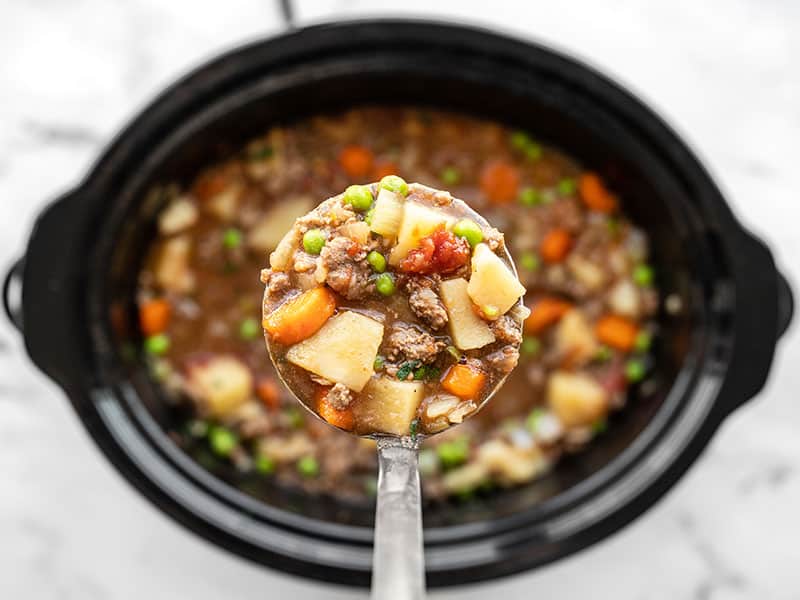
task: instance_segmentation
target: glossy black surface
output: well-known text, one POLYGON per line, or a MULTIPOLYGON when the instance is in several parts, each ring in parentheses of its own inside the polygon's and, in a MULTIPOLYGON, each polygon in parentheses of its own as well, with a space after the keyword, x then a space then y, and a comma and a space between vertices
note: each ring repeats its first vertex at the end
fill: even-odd
POLYGON ((636 99, 589 68, 544 48, 474 29, 419 22, 377 21, 314 27, 242 48, 205 65, 166 91, 120 134, 79 188, 50 206, 39 218, 24 261, 22 313, 26 346, 35 363, 66 390, 79 416, 105 454, 129 480, 163 510, 205 538, 253 560, 300 575, 351 584, 368 584, 371 553, 371 508, 305 497, 243 481, 251 496, 225 483, 231 477, 208 457, 199 457, 210 471, 178 449, 163 430, 176 419, 129 351, 136 339, 131 298, 142 250, 151 237, 159 198, 145 198, 148 187, 156 181, 188 178, 195 170, 276 122, 287 122, 308 114, 370 102, 427 104, 486 116, 528 129, 602 172, 626 200, 624 209, 649 231, 662 290, 680 295, 686 309, 677 317, 662 315, 663 331, 658 344, 657 387, 642 390, 590 451, 560 463, 552 475, 532 485, 476 503, 434 507, 425 514, 428 581, 432 585, 460 584, 520 571, 564 556, 607 536, 651 506, 689 467, 724 417, 758 391, 765 381, 778 336, 792 319, 792 296, 763 244, 740 227, 702 166, 674 133, 636 99))

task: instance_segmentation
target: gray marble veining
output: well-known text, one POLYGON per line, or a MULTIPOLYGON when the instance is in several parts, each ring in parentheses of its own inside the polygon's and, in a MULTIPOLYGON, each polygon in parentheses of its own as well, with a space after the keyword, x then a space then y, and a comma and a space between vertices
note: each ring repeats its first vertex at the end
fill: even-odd
MULTIPOLYGON (((302 0, 296 3, 299 22, 401 12, 461 18, 533 37, 577 53, 637 91, 686 136, 716 176, 739 216, 770 241, 781 265, 800 282, 800 196, 797 184, 800 131, 800 4, 791 0, 631 1, 511 2, 444 1, 435 4, 426 1, 302 0)), ((0 515, 0 598, 131 600, 141 598, 353 598, 353 591, 320 586, 255 567, 202 542, 160 514, 121 480, 88 440, 58 389, 29 365, 16 332, 0 318, 0 515)), ((224 3, 76 0, 57 2, 4 1, 0 7, 0 265, 6 265, 22 251, 32 220, 44 203, 77 182, 115 131, 162 87, 214 52, 281 29, 275 4, 261 0, 230 0, 224 3)), ((800 346, 795 328, 783 342, 769 383, 760 396, 728 419, 699 463, 659 505, 621 533, 576 556, 535 572, 477 586, 434 593, 434 597, 466 600, 486 597, 605 598, 644 600, 800 599, 800 516, 800 401, 800 346)))

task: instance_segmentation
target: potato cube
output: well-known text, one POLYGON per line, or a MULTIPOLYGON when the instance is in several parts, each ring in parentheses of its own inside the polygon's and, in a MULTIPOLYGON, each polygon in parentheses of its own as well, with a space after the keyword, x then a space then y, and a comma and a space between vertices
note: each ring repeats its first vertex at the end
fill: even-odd
POLYGON ((247 244, 249 248, 258 252, 269 253, 275 250, 287 231, 292 228, 297 218, 307 213, 313 206, 313 200, 305 196, 298 196, 275 204, 247 233, 247 244))
POLYGON ((417 247, 422 239, 429 235, 441 225, 449 226, 453 219, 439 211, 415 202, 407 201, 405 205, 403 217, 398 233, 397 242, 390 255, 389 263, 395 267, 408 255, 409 251, 417 247))
POLYGON ((487 323, 474 312, 471 300, 467 293, 468 283, 464 278, 443 281, 440 285, 440 295, 448 314, 450 331, 455 346, 462 350, 467 350, 480 348, 495 341, 495 337, 487 323))
POLYGON ((424 386, 422 382, 412 381, 401 381, 393 378, 383 377, 373 377, 369 381, 358 399, 353 405, 356 432, 360 433, 379 432, 397 435, 408 435, 411 422, 416 416, 417 410, 424 395, 424 386))
POLYGON ((525 293, 525 289, 508 266, 486 244, 482 243, 477 245, 474 251, 471 264, 472 272, 467 291, 473 303, 486 313, 488 308, 499 316, 508 311, 519 299, 525 293))
POLYGON ((190 363, 187 367, 187 387, 191 395, 214 417, 223 418, 231 413, 247 402, 251 397, 253 389, 253 376, 249 368, 240 360, 234 356, 224 355, 218 355, 206 360, 200 360, 190 363))
POLYGON ((546 393, 547 403, 566 427, 575 427, 590 426, 605 416, 608 409, 608 396, 604 388, 593 378, 584 374, 558 371, 549 377, 546 393))
POLYGON ((597 352, 598 347, 593 330, 581 311, 574 309, 567 312, 558 323, 555 334, 557 348, 572 367, 584 364, 593 358, 597 352))
POLYGON ((383 337, 383 325, 373 319, 352 311, 346 311, 329 319, 314 335, 290 347, 286 355, 287 360, 291 363, 335 383, 340 383, 355 391, 360 392, 374 373, 373 366, 374 360, 383 337))

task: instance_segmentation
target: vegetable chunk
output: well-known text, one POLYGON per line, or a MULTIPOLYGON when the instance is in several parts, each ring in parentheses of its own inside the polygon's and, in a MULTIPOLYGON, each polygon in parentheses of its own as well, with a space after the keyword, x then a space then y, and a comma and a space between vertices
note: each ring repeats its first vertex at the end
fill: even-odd
POLYGON ((398 265, 408 254, 411 250, 417 247, 422 239, 432 233, 442 225, 448 226, 453 219, 442 213, 433 209, 414 202, 406 202, 402 222, 398 231, 397 244, 392 251, 388 262, 393 266, 398 265))
POLYGON ((557 371, 549 379, 546 393, 547 401, 550 407, 557 415, 562 423, 568 427, 590 426, 605 416, 608 409, 608 399, 606 391, 596 380, 585 374, 557 371))
POLYGON ((222 418, 229 414, 249 400, 253 390, 254 381, 250 369, 240 360, 234 356, 220 355, 207 360, 190 363, 187 367, 187 386, 191 395, 202 403, 210 414, 215 417, 222 418))
POLYGON ((364 388, 360 398, 353 406, 353 410, 357 431, 366 433, 379 432, 397 435, 408 435, 412 420, 416 417, 417 409, 424 396, 424 383, 416 381, 399 381, 393 378, 377 377, 369 380, 368 384, 364 388))
POLYGON ((472 301, 482 312, 488 316, 498 317, 508 311, 519 299, 525 293, 525 289, 505 263, 486 244, 482 243, 476 246, 472 259, 472 274, 468 284, 467 291, 472 301))
POLYGON ((296 343, 309 337, 319 330, 334 312, 336 305, 334 294, 328 288, 318 287, 307 291, 298 296, 287 301, 272 312, 263 322, 263 327, 275 342, 288 345, 296 343))
POLYGON ((337 383, 341 383, 356 392, 360 392, 368 382, 373 373, 373 363, 383 337, 383 325, 373 319, 351 311, 347 311, 329 319, 314 335, 289 348, 286 357, 289 362, 328 380, 337 383))
POLYGON ((486 321, 477 316, 473 309, 471 300, 467 292, 468 282, 462 278, 443 281, 440 285, 440 296, 448 314, 451 336, 456 347, 462 350, 467 350, 480 348, 495 341, 495 337, 486 321))

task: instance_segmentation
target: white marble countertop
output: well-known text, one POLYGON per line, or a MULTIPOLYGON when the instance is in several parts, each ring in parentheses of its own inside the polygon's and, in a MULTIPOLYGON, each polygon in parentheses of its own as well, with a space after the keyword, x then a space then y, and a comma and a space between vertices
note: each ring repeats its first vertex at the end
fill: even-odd
MULTIPOLYGON (((799 193, 797 184, 800 137, 800 3, 789 0, 637 1, 437 2, 437 15, 496 26, 573 51, 634 88, 681 131, 707 162, 742 219, 769 240, 781 266, 800 283, 799 193)), ((39 373, 25 357, 19 336, 0 318, 0 500, 0 598, 132 600, 142 598, 351 598, 353 590, 320 586, 257 567, 210 546, 161 515, 122 480, 93 446, 59 390, 39 373)), ((228 0, 221 4, 190 2, 67 0, 59 2, 7 0, 0 3, 0 266, 20 254, 34 216, 47 200, 78 182, 105 143, 157 91, 201 60, 246 40, 282 29, 274 3, 262 0, 228 0)), ((800 599, 800 426, 800 369, 797 327, 782 342, 769 383, 760 396, 727 421, 697 465, 661 503, 623 532, 578 555, 538 571, 487 584, 435 593, 436 598, 482 598, 488 593, 510 598, 729 599, 800 599)), ((299 21, 379 14, 429 14, 430 1, 299 0, 299 21)))

